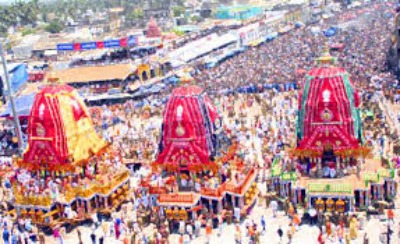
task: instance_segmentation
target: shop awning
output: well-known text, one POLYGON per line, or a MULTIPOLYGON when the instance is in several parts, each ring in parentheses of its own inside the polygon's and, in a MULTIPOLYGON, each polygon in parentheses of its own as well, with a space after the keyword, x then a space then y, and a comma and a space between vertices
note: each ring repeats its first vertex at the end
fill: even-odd
POLYGON ((46 56, 56 56, 58 54, 57 50, 45 50, 43 55, 46 56))
POLYGON ((256 40, 249 43, 248 46, 252 46, 253 47, 258 46, 266 40, 264 38, 260 38, 256 40))
POLYGON ((87 101, 91 102, 95 101, 104 100, 123 99, 133 98, 132 97, 132 96, 128 94, 122 93, 118 94, 107 94, 94 96, 90 96, 86 97, 87 101))
POLYGON ((237 41, 237 37, 234 35, 229 33, 219 36, 217 34, 213 34, 203 38, 197 41, 195 41, 180 48, 175 50, 168 55, 172 60, 179 60, 186 63, 191 61, 199 57, 207 54, 213 51, 229 44, 233 43, 237 41))
POLYGON ((278 33, 277 32, 273 32, 269 34, 266 36, 266 39, 267 41, 275 39, 278 35, 278 33))

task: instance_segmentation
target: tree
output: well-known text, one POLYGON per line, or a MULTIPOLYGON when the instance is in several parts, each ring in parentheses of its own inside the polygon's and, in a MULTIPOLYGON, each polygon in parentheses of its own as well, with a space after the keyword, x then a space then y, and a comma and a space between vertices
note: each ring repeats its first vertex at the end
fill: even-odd
POLYGON ((172 9, 174 18, 175 17, 179 17, 183 14, 185 13, 185 8, 181 6, 174 6, 172 9))
POLYGON ((133 10, 132 14, 132 18, 137 19, 143 18, 144 14, 142 9, 141 8, 137 8, 133 10))
POLYGON ((203 18, 197 15, 192 15, 190 18, 191 21, 195 23, 199 23, 202 19, 203 18))
POLYGON ((60 22, 56 21, 54 21, 50 22, 45 28, 45 31, 55 34, 56 33, 58 33, 62 31, 64 27, 60 22))
POLYGON ((31 35, 29 34, 34 34, 35 32, 35 30, 31 28, 24 28, 21 32, 22 36, 31 35))

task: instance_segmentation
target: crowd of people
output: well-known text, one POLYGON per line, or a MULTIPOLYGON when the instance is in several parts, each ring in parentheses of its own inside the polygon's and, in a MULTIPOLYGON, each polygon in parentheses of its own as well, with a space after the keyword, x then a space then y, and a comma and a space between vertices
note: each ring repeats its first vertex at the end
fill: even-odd
POLYGON ((350 18, 347 10, 337 16, 323 21, 319 26, 321 31, 335 25, 340 29, 338 34, 327 39, 322 32, 318 33, 312 33, 309 27, 294 30, 279 37, 279 41, 274 41, 250 49, 213 68, 204 71, 196 76, 197 81, 212 90, 220 90, 236 88, 251 85, 261 85, 270 83, 281 84, 291 82, 297 82, 302 79, 300 70, 308 70, 314 66, 316 58, 327 45, 343 44, 344 48, 343 52, 336 53, 339 62, 351 75, 357 87, 367 88, 371 78, 375 77, 382 82, 397 83, 394 77, 386 70, 386 55, 391 44, 389 40, 393 27, 393 22, 384 14, 393 10, 389 7, 381 4, 377 12, 371 4, 363 14, 350 18))

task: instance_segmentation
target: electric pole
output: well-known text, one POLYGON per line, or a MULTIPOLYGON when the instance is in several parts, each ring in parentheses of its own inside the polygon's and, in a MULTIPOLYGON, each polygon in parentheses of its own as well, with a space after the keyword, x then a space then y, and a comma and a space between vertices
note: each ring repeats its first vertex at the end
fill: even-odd
POLYGON ((9 77, 7 65, 7 61, 5 56, 2 43, 0 43, 0 54, 2 61, 3 68, 6 86, 3 87, 6 87, 8 91, 9 101, 11 106, 12 112, 12 114, 14 121, 15 130, 18 142, 18 154, 22 153, 22 134, 18 115, 16 111, 14 99, 9 77))

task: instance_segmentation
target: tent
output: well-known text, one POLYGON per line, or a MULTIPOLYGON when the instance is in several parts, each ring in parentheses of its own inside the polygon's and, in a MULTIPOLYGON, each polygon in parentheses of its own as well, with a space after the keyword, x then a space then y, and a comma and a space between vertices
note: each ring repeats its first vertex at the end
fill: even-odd
MULTIPOLYGON (((11 86, 12 91, 13 93, 17 92, 28 80, 29 78, 27 66, 26 64, 15 63, 17 64, 9 64, 7 68, 8 70, 11 86)), ((4 71, 4 70, 0 68, 0 74, 3 81, 5 80, 4 71)), ((8 94, 8 90, 7 86, 5 86, 4 93, 6 95, 8 94)))
MULTIPOLYGON (((18 115, 18 117, 28 117, 30 113, 31 109, 34 99, 35 94, 33 93, 30 94, 18 97, 15 100, 16 111, 18 115)), ((14 116, 12 114, 11 103, 7 103, 7 107, 5 111, 4 112, 0 114, 0 117, 10 117, 14 116)))
POLYGON ((137 97, 144 96, 156 93, 158 93, 163 90, 166 86, 166 85, 162 83, 158 83, 156 84, 155 84, 147 86, 140 86, 137 91, 133 94, 133 97, 137 97))
POLYGON ((200 39, 189 43, 184 46, 174 50, 168 55, 171 60, 171 65, 176 67, 191 61, 199 57, 207 54, 215 50, 236 42, 237 38, 234 34, 229 33, 219 36, 216 33, 209 35, 200 39), (177 64, 172 63, 174 60, 177 64))
POLYGON ((324 35, 327 37, 331 37, 337 34, 337 29, 338 31, 337 27, 330 27, 330 28, 324 31, 324 35))

